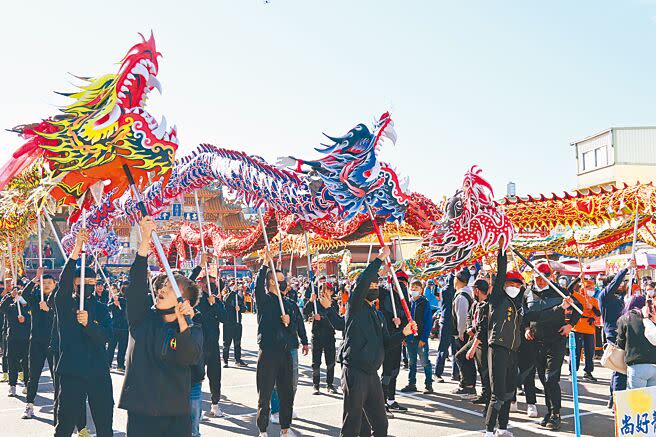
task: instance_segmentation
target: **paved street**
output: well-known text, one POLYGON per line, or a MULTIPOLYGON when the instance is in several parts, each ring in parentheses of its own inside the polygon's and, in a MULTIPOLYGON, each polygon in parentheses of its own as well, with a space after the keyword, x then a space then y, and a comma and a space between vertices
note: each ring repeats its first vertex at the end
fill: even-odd
MULTIPOLYGON (((448 383, 436 384, 436 395, 397 395, 398 400, 410 409, 406 414, 399 414, 390 421, 389 435, 398 437, 417 436, 463 437, 481 435, 483 427, 482 409, 450 393, 456 386, 447 376, 448 383)), ((223 369, 223 398, 221 406, 226 414, 226 418, 206 420, 201 425, 202 436, 257 435, 255 420, 257 397, 255 381, 256 343, 255 335, 256 329, 254 315, 245 315, 244 356, 250 367, 223 369)), ((311 358, 300 356, 301 373, 297 397, 295 403, 299 419, 294 420, 293 428, 303 436, 338 436, 341 420, 341 395, 313 395, 311 391, 311 358)), ((53 434, 52 421, 53 392, 47 369, 42 376, 33 420, 24 420, 20 418, 24 408, 24 395, 20 394, 22 387, 19 382, 19 398, 6 398, 7 384, 0 385, 0 435, 7 437, 47 436, 53 434)), ((600 379, 596 384, 585 383, 579 387, 582 415, 581 420, 583 435, 596 437, 613 435, 613 421, 611 412, 606 407, 610 371, 598 367, 594 374, 600 379)), ((563 390, 563 426, 560 433, 551 433, 538 427, 539 419, 527 419, 523 412, 525 405, 520 395, 519 412, 511 415, 512 432, 517 436, 554 435, 573 435, 571 386, 565 377, 561 383, 563 390)), ((115 409, 114 428, 116 436, 125 436, 127 414, 124 410, 115 409)), ((116 401, 122 385, 123 375, 112 373, 116 401)), ((209 387, 206 380, 203 387, 204 409, 209 409, 209 387)), ((397 388, 403 387, 407 381, 407 371, 402 369, 397 388)), ((271 425, 269 429, 269 436, 279 436, 279 427, 271 425)), ((544 414, 544 400, 540 395, 538 399, 540 414, 544 414)), ((418 375, 418 385, 423 385, 423 373, 418 375)), ((431 341, 432 351, 436 349, 438 343, 431 341)), ((90 414, 87 422, 92 426, 90 414)), ((340 374, 338 365, 335 373, 340 374)))

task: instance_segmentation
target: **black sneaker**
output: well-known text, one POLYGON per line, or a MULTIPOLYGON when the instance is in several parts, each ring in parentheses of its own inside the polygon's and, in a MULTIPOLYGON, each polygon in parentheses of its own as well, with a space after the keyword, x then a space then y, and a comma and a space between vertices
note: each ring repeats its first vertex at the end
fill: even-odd
POLYGON ((223 367, 226 368, 228 368, 229 367, 228 362, 224 362, 224 363, 223 367))
POLYGON ((385 406, 386 412, 387 417, 390 418, 394 418, 394 416, 391 410, 389 405, 386 402, 385 406))
POLYGON ((591 382, 597 382, 597 379, 589 372, 585 372, 583 378, 585 380, 591 382))
POLYGON ((427 385, 424 390, 423 393, 424 394, 434 394, 434 391, 432 385, 427 385))
POLYGON ((607 408, 612 410, 614 406, 613 400, 612 398, 610 399, 609 400, 607 404, 607 408))
POLYGON ((540 426, 542 427, 546 427, 546 426, 549 421, 551 417, 551 413, 547 413, 543 418, 541 422, 540 421, 540 426))
POLYGON ((561 420, 560 415, 557 415, 553 414, 547 423, 545 427, 550 430, 552 431, 556 431, 560 428, 561 424, 561 420))
MULTIPOLYGON (((242 362, 241 360, 237 362, 237 365, 240 367, 248 367, 248 364, 243 361, 242 362)), ((227 365, 226 366, 227 368, 227 365)))
POLYGON ((404 412, 408 410, 407 408, 400 405, 395 401, 394 400, 392 404, 388 404, 388 407, 390 411, 404 412))
POLYGON ((543 390, 536 387, 535 389, 535 393, 538 394, 543 394, 543 390))
POLYGON ((320 387, 315 385, 314 387, 313 394, 314 395, 319 395, 320 393, 320 387))
POLYGON ((403 362, 403 367, 404 369, 408 369, 409 367, 408 362, 406 361, 403 362))
POLYGON ((483 396, 479 396, 471 401, 473 403, 471 404, 480 405, 486 405, 489 401, 489 399, 483 396))
POLYGON ((412 384, 408 384, 408 385, 400 390, 401 392, 406 393, 410 393, 417 392, 417 388, 416 385, 412 384))
POLYGON ((458 387, 460 388, 454 390, 450 393, 460 395, 476 395, 476 389, 473 387, 458 387))
POLYGON ((442 377, 436 376, 434 380, 434 382, 439 383, 444 383, 444 379, 442 377))

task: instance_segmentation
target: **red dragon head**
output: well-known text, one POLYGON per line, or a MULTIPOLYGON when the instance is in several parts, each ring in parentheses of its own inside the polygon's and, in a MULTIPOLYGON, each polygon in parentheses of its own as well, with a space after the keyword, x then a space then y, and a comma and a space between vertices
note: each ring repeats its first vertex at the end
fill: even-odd
POLYGON ((489 250, 500 242, 504 236, 504 250, 509 245, 514 233, 512 224, 505 214, 498 208, 493 198, 493 190, 490 184, 480 176, 481 170, 474 166, 466 173, 462 187, 454 196, 447 201, 444 212, 444 219, 437 223, 429 238, 429 261, 430 267, 425 270, 428 272, 445 271, 457 268, 468 262, 474 262, 471 258, 472 252, 475 248, 480 247, 485 251, 489 250))

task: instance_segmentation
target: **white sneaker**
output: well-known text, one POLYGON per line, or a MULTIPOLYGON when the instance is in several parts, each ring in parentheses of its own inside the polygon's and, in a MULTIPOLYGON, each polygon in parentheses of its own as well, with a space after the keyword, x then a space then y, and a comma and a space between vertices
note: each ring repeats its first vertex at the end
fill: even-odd
POLYGON ((494 432, 484 432, 483 436, 486 437, 494 437, 494 432))
POLYGON ((298 433, 297 435, 291 428, 286 431, 288 432, 283 434, 281 431, 281 437, 285 436, 288 437, 298 437, 298 433))
POLYGON ((265 432, 260 432, 259 435, 259 437, 268 437, 268 434, 265 432))
POLYGON ((515 402, 512 402, 510 408, 510 412, 519 412, 516 400, 515 402))
POLYGON ((10 386, 9 389, 8 393, 8 397, 15 397, 16 395, 16 387, 14 386, 10 386))
POLYGON ((212 417, 219 418, 224 416, 224 414, 220 408, 218 404, 212 404, 211 407, 210 411, 206 414, 208 417, 212 417))
POLYGON ((538 416, 538 410, 536 405, 534 404, 528 404, 526 413, 529 418, 537 418, 538 416))
POLYGON ((27 395, 27 387, 24 387, 22 390, 22 394, 25 395, 27 395))
POLYGON ((506 429, 497 429, 497 430, 494 436, 497 437, 514 437, 513 433, 506 429))
POLYGON ((276 424, 280 424, 279 413, 273 413, 272 415, 271 413, 270 419, 271 423, 276 424))
POLYGON ((33 415, 33 405, 32 403, 28 403, 22 416, 22 419, 32 419, 33 415))

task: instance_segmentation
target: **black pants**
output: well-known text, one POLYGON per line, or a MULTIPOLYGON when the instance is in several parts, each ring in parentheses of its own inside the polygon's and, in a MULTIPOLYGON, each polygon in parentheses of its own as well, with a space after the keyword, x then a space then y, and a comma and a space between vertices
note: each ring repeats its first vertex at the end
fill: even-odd
POLYGON ((395 400, 396 382, 400 370, 401 356, 401 343, 400 345, 386 349, 384 359, 381 379, 383 391, 386 400, 395 400))
POLYGON ((211 400, 212 404, 218 404, 221 396, 221 376, 220 353, 218 343, 217 344, 207 348, 204 355, 204 363, 206 367, 206 371, 209 382, 211 395, 211 400))
POLYGON ((327 368, 326 375, 326 384, 329 386, 333 386, 334 382, 334 371, 336 359, 336 355, 335 340, 334 336, 312 336, 312 357, 313 385, 317 388, 320 384, 320 371, 322 355, 323 354, 327 368))
POLYGON ((266 432, 269 422, 271 394, 275 385, 280 402, 280 407, 279 416, 281 429, 288 429, 291 425, 294 396, 293 387, 293 366, 291 353, 289 351, 271 350, 260 350, 258 357, 256 375, 256 381, 258 393, 258 408, 256 422, 260 432, 266 432))
POLYGON ((28 339, 17 339, 9 338, 7 342, 7 351, 9 366, 9 386, 16 386, 19 372, 22 370, 25 382, 29 377, 28 356, 28 339))
MULTIPOLYGON (((4 329, 3 328, 1 333, 2 341, 2 348, 3 352, 2 361, 2 372, 7 374, 9 370, 7 352, 7 337, 6 333, 4 329)), ((0 322, 4 323, 4 315, 0 320, 0 322)))
POLYGON ((88 396, 89 405, 98 437, 109 437, 113 435, 112 429, 113 415, 113 401, 112 382, 108 371, 100 375, 83 378, 78 376, 64 375, 58 375, 59 387, 57 414, 57 419, 55 429, 55 437, 70 437, 75 427, 79 427, 80 413, 80 406, 84 404, 85 396, 88 396))
POLYGON ((491 397, 491 389, 487 354, 488 356, 488 346, 482 344, 476 349, 475 356, 476 366, 477 366, 481 381, 482 392, 481 393, 481 397, 489 401, 491 397))
POLYGON ((486 428, 488 432, 493 432, 498 419, 498 424, 500 429, 507 429, 509 418, 510 405, 514 395, 518 376, 517 371, 517 353, 510 350, 504 347, 492 345, 488 349, 488 366, 491 384, 491 398, 487 409, 486 418, 486 428))
POLYGON ((191 415, 175 416, 147 416, 128 411, 127 430, 127 437, 186 437, 191 436, 192 428, 191 415))
POLYGON ((223 337, 223 362, 228 363, 229 356, 231 343, 234 343, 234 354, 235 362, 241 362, 241 350, 242 328, 242 324, 224 324, 223 337))
POLYGON ((566 347, 566 338, 561 336, 556 332, 553 337, 548 340, 540 340, 538 348, 537 371, 542 381, 543 379, 545 386, 545 401, 549 413, 554 414, 559 414, 561 407, 561 391, 559 383, 566 347))
POLYGON ((116 358, 117 364, 117 368, 121 369, 125 369, 125 358, 128 341, 128 330, 116 329, 110 339, 107 352, 108 352, 108 361, 110 369, 114 358, 114 354, 117 347, 118 349, 116 358))
MULTIPOLYGON (((376 374, 368 374, 358 369, 350 367, 343 367, 342 372, 341 386, 344 395, 343 400, 343 422, 340 437, 368 436, 372 430, 374 437, 386 437, 388 430, 388 420, 386 414, 383 390, 376 374)), ((401 354, 399 349, 399 361, 401 354)))
POLYGON ((463 353, 456 353, 464 348, 467 343, 457 338, 454 341, 456 351, 455 358, 460 370, 460 387, 473 387, 476 383, 476 370, 474 360, 466 360, 466 351, 463 353))
MULTIPOLYGON (((523 340, 520 346, 518 356, 519 372, 520 372, 518 384, 523 386, 526 402, 528 404, 536 404, 536 387, 535 383, 536 369, 536 365, 538 357, 539 342, 536 340, 526 341, 528 340, 523 340)), ((538 375, 544 388, 545 382, 542 375, 538 375)))
POLYGON ((54 384, 54 367, 52 354, 50 352, 48 344, 40 341, 32 340, 29 345, 29 377, 27 385, 27 403, 33 403, 37 393, 39 381, 44 365, 47 360, 53 382, 54 384))

